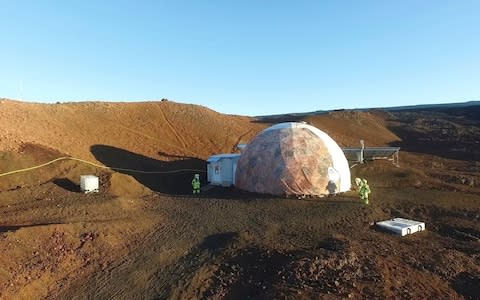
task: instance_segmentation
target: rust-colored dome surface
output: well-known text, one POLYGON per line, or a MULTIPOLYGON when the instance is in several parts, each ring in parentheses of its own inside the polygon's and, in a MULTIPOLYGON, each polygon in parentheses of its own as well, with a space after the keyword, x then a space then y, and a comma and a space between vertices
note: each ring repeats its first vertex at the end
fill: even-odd
POLYGON ((350 174, 347 161, 341 149, 327 134, 312 126, 301 123, 281 123, 266 129, 258 135, 246 148, 239 159, 236 172, 236 186, 240 189, 252 192, 277 195, 316 195, 320 196, 350 190, 350 174))

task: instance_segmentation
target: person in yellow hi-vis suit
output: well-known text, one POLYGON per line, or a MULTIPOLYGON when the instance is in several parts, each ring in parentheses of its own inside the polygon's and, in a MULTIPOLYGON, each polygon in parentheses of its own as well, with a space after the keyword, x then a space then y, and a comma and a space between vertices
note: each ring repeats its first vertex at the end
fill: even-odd
POLYGON ((370 188, 366 179, 355 178, 355 182, 357 186, 359 193, 360 199, 363 200, 366 205, 370 204, 369 203, 369 195, 371 192, 370 188))
POLYGON ((360 191, 359 191, 361 199, 365 201, 364 202, 367 206, 369 203, 369 195, 371 192, 370 188, 366 179, 363 179, 360 187, 360 191))
POLYGON ((192 182, 193 194, 199 194, 200 192, 201 185, 200 178, 199 174, 195 174, 193 179, 192 182))

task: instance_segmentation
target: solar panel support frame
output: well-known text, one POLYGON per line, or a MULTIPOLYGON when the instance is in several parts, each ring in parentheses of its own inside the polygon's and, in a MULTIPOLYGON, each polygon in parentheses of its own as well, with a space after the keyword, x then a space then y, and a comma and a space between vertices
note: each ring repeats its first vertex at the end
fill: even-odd
POLYGON ((343 151, 348 161, 356 164, 361 163, 362 165, 365 161, 374 160, 387 160, 392 162, 395 166, 399 167, 399 155, 400 147, 363 147, 363 144, 361 148, 342 148, 342 152, 343 151))

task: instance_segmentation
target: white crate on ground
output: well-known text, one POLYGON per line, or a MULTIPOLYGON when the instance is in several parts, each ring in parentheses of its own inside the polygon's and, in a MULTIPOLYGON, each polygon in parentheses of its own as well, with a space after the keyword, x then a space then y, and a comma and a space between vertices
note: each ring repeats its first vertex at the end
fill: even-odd
POLYGON ((91 175, 81 175, 80 178, 80 187, 81 191, 85 193, 98 192, 99 190, 99 179, 97 176, 91 175))
POLYGON ((392 218, 394 219, 378 222, 375 224, 379 227, 392 232, 399 235, 404 236, 408 234, 411 234, 425 230, 425 223, 417 221, 401 218, 392 218))

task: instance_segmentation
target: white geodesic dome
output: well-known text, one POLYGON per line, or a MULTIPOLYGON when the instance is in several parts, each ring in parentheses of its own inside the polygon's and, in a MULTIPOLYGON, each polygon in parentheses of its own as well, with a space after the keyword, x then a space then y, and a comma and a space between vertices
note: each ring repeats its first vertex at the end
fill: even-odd
POLYGON ((236 173, 236 183, 237 188, 251 192, 278 195, 312 195, 321 196, 350 190, 351 186, 350 168, 343 152, 334 140, 324 132, 317 128, 305 123, 289 122, 275 125, 266 129, 257 135, 251 143, 244 150, 238 162, 236 173))

